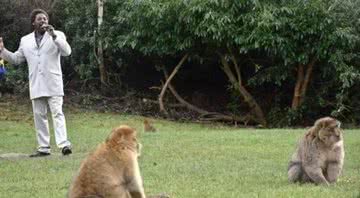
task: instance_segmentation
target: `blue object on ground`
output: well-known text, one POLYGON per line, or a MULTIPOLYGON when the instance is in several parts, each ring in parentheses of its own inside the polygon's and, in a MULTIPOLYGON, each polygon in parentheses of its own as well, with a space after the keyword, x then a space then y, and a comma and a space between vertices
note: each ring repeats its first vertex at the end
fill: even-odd
POLYGON ((4 65, 0 65, 0 80, 3 79, 7 71, 6 70, 5 66, 4 65))

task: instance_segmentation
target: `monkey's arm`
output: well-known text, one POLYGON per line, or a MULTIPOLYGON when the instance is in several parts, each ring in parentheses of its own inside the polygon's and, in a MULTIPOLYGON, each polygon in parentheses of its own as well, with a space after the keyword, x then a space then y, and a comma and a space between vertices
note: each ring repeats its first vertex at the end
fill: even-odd
POLYGON ((316 167, 306 166, 304 167, 306 174, 307 172, 307 174, 311 179, 314 183, 318 184, 322 184, 329 185, 328 181, 327 181, 322 172, 322 169, 320 167, 316 167))
POLYGON ((310 178, 314 183, 319 184, 324 184, 329 185, 329 184, 324 175, 322 171, 321 166, 323 160, 315 148, 316 147, 312 147, 313 145, 309 147, 308 148, 308 149, 305 156, 304 157, 303 167, 305 172, 310 178))
POLYGON ((318 150, 316 143, 311 143, 304 148, 305 150, 303 158, 303 167, 305 172, 315 184, 324 184, 329 185, 329 184, 324 175, 321 167, 325 159, 322 157, 324 157, 321 152, 323 152, 318 150))
POLYGON ((345 154, 343 144, 341 141, 335 149, 334 149, 329 161, 328 160, 327 169, 327 174, 326 176, 329 182, 332 183, 336 182, 337 179, 341 173, 343 166, 344 158, 345 154))
POLYGON ((131 196, 131 198, 145 198, 145 194, 143 186, 141 179, 142 178, 136 179, 139 177, 134 177, 133 181, 129 184, 129 192, 131 196))
POLYGON ((147 198, 170 198, 170 196, 164 193, 160 193, 162 194, 154 195, 147 196, 147 198))
POLYGON ((332 162, 330 162, 327 167, 327 180, 331 183, 332 183, 336 182, 339 175, 340 175, 342 168, 342 164, 338 162, 334 161, 332 162))
POLYGON ((133 168, 130 172, 130 174, 132 174, 127 177, 130 178, 130 181, 128 185, 128 190, 131 196, 131 198, 145 198, 145 194, 143 186, 142 178, 141 178, 139 166, 137 162, 137 158, 136 160, 135 158, 133 168))

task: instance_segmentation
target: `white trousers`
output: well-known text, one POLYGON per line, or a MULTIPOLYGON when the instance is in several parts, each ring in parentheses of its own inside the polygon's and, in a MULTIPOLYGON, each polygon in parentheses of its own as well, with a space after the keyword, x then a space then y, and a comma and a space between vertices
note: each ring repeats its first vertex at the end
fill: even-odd
POLYGON ((49 106, 52 117, 55 134, 55 140, 58 147, 62 148, 66 146, 71 146, 71 143, 68 141, 66 128, 65 117, 62 110, 63 100, 63 96, 53 96, 51 97, 44 97, 33 99, 32 102, 33 111, 35 127, 37 136, 38 146, 39 144, 38 151, 42 152, 46 152, 50 153, 50 137, 48 120, 47 111, 49 106))

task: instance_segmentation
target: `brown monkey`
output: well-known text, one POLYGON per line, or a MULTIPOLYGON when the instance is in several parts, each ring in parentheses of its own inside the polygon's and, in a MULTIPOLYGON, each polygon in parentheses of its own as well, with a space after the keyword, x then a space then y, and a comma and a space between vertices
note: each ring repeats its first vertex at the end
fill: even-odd
POLYGON ((343 168, 344 158, 343 132, 340 128, 340 122, 333 118, 329 117, 324 117, 316 121, 313 127, 311 127, 300 141, 296 150, 292 157, 288 167, 288 180, 291 182, 312 182, 312 183, 329 185, 331 183, 335 183, 343 168))
POLYGON ((83 198, 87 197, 110 198, 145 198, 145 195, 137 158, 139 145, 136 136, 136 131, 128 126, 122 125, 112 130, 112 131, 104 143, 100 144, 95 151, 86 158, 82 163, 78 174, 74 179, 71 185, 68 195, 69 198, 83 198))
POLYGON ((144 121, 144 132, 156 132, 156 129, 155 128, 147 118, 145 118, 144 121))

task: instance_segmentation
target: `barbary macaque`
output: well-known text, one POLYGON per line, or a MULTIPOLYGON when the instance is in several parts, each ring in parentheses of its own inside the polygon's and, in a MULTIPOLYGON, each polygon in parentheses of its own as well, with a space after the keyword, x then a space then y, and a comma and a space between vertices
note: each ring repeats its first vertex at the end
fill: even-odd
POLYGON ((343 133, 340 127, 340 122, 333 118, 329 117, 325 117, 317 120, 315 123, 306 133, 301 139, 295 152, 292 157, 288 167, 288 178, 289 182, 300 182, 302 183, 309 182, 317 184, 323 184, 328 185, 336 182, 343 168, 345 152, 344 153, 343 133))

